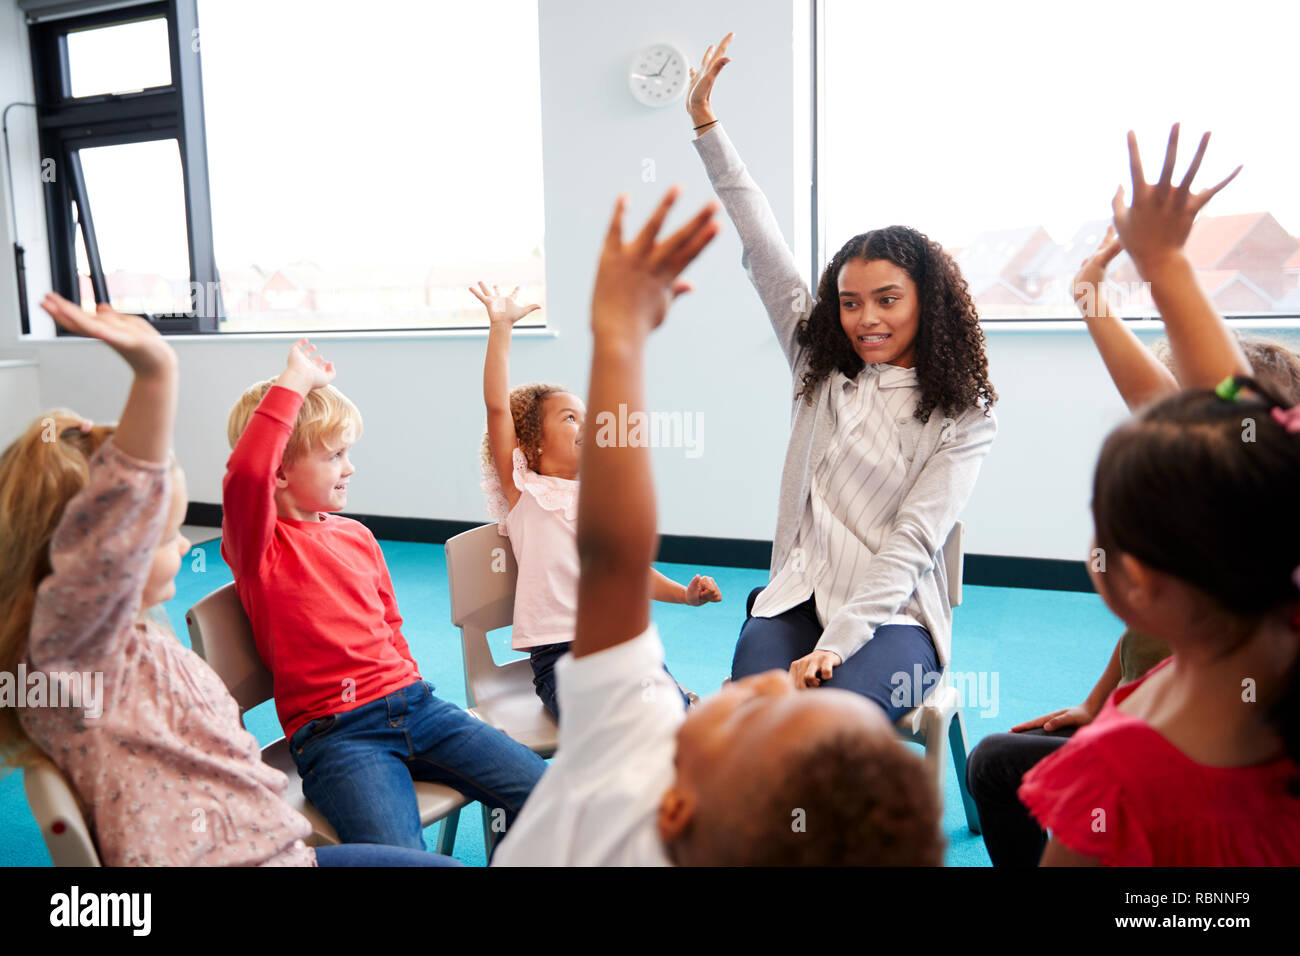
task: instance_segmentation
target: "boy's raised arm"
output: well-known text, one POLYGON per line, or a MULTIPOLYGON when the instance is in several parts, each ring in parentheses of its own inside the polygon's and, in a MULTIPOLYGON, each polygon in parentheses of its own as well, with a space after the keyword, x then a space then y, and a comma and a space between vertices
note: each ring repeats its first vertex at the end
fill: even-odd
POLYGON ((571 653, 576 658, 595 653, 636 637, 648 628, 651 582, 649 571, 657 546, 656 513, 648 447, 641 445, 619 446, 602 424, 617 419, 621 405, 629 416, 644 411, 643 357, 646 338, 662 322, 671 301, 691 287, 677 277, 720 230, 712 219, 719 206, 712 202, 673 235, 656 243, 656 237, 680 189, 672 187, 639 234, 627 244, 622 239, 622 219, 627 197, 619 197, 602 252, 592 299, 593 350, 588 411, 583 438, 577 538, 581 568, 575 636, 571 653))
POLYGON ((291 347, 286 367, 273 384, 286 391, 269 390, 250 417, 232 451, 223 481, 222 555, 237 575, 257 573, 274 529, 277 513, 275 498, 276 474, 303 398, 313 389, 328 384, 335 375, 334 367, 321 356, 311 354, 316 348, 303 338, 291 347))

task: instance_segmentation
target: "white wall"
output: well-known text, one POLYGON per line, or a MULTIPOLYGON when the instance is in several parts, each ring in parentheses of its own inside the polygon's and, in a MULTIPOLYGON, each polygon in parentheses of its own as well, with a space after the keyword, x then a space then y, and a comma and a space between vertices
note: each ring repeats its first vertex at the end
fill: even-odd
MULTIPOLYGON (((597 252, 616 193, 631 193, 628 223, 639 222, 670 183, 685 186, 679 217, 710 198, 707 180, 692 145, 690 123, 682 105, 656 111, 638 106, 627 92, 625 68, 635 49, 660 40, 676 43, 694 60, 730 29, 737 34, 714 104, 756 179, 763 185, 787 237, 795 236, 797 204, 807 202, 807 182, 796 183, 799 150, 806 148, 807 129, 796 128, 794 86, 808 66, 791 41, 808 8, 797 0, 665 0, 653 6, 624 0, 542 0, 540 25, 546 210, 547 317, 558 338, 519 338, 512 353, 514 380, 557 380, 585 393, 589 355, 587 314, 597 252), (655 182, 643 182, 646 159, 654 162, 655 182)), ((654 458, 662 533, 764 539, 772 533, 788 420, 788 374, 758 301, 739 264, 739 244, 729 227, 688 273, 698 290, 679 300, 649 349, 648 399, 651 410, 700 413, 704 422, 704 454, 688 460, 680 449, 657 449, 654 458)), ((986 327, 1001 430, 966 516, 970 553, 1082 559, 1090 538, 1088 503, 1092 466, 1104 433, 1125 414, 1082 328, 1041 332, 986 327)), ((364 513, 467 520, 483 518, 476 452, 483 421, 480 391, 483 338, 347 337, 320 343, 339 369, 338 385, 358 403, 366 420, 348 509, 364 513)), ((184 379, 176 446, 195 501, 219 502, 227 408, 245 384, 278 373, 288 341, 214 339, 176 341, 184 379)), ((67 405, 93 418, 117 416, 129 382, 125 370, 96 343, 19 341, 6 209, 0 270, 0 350, 15 346, 39 355, 39 405, 67 405)), ((47 280, 35 146, 15 132, 16 181, 35 303, 47 280)), ((0 0, 0 103, 31 97, 24 28, 10 0, 0 0)), ((31 118, 14 110, 13 125, 25 129, 31 118)))

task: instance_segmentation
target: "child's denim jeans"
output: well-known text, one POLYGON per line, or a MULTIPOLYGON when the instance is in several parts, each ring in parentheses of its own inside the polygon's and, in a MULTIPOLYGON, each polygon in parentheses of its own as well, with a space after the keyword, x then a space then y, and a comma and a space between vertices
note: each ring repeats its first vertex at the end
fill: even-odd
POLYGON ((412 780, 442 783, 491 808, 502 808, 508 827, 545 769, 546 763, 530 750, 456 706, 433 696, 431 683, 420 681, 356 709, 311 721, 294 733, 289 745, 302 780, 304 796, 333 824, 342 843, 374 843, 425 849, 412 780))

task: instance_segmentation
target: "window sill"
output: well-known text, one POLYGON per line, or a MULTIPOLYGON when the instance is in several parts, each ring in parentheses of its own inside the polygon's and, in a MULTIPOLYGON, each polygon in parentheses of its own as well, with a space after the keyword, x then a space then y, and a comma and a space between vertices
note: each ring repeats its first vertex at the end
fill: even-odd
MULTIPOLYGON (((463 339, 487 339, 489 331, 487 327, 468 329, 442 329, 321 331, 237 333, 169 334, 164 337, 168 342, 291 342, 305 337, 315 341, 350 341, 394 340, 405 341, 463 339)), ((97 340, 76 336, 62 336, 43 338, 28 335, 18 338, 23 345, 36 346, 57 343, 83 343, 97 340)), ((559 331, 552 328, 513 329, 512 339, 554 339, 559 337, 559 331)))
MULTIPOLYGON (((1087 323, 1081 319, 1046 320, 1042 319, 984 319, 980 324, 985 333, 1024 332, 1088 332, 1087 323)), ((1263 329, 1300 330, 1300 317, 1280 316, 1276 318, 1259 317, 1243 318, 1231 318, 1227 320, 1228 327, 1235 329, 1263 329)), ((1165 323, 1159 319, 1124 319, 1124 326, 1136 332, 1151 331, 1164 333, 1165 323)))

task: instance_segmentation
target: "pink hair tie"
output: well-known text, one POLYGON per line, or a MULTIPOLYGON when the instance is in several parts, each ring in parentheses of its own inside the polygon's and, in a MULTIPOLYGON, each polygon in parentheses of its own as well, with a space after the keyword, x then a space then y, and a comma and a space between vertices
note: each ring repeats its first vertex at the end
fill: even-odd
POLYGON ((1300 404, 1289 409, 1284 409, 1277 405, 1270 411, 1273 419, 1290 433, 1300 432, 1300 404))

